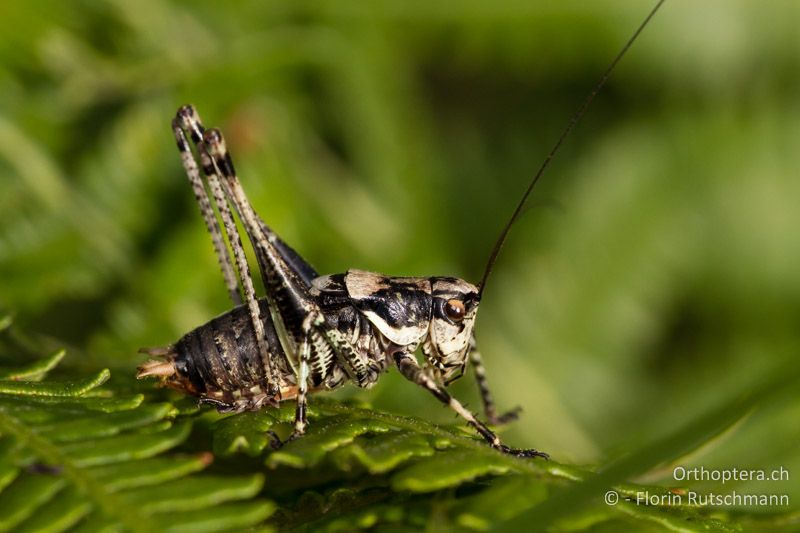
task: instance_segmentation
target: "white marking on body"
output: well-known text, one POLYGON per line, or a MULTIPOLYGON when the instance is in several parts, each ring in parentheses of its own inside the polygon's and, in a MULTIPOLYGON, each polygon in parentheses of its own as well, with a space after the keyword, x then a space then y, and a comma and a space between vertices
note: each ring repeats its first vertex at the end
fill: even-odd
POLYGON ((431 290, 430 281, 426 278, 412 277, 387 277, 386 275, 355 269, 349 269, 345 276, 345 284, 349 295, 355 299, 363 299, 368 297, 381 290, 392 288, 392 283, 400 283, 408 285, 414 285, 421 291, 430 294, 431 290))
POLYGON ((387 324, 384 319, 372 311, 363 311, 364 316, 379 330, 381 334, 393 343, 403 347, 413 344, 422 342, 425 338, 427 334, 428 321, 415 326, 410 326, 397 328, 387 324))

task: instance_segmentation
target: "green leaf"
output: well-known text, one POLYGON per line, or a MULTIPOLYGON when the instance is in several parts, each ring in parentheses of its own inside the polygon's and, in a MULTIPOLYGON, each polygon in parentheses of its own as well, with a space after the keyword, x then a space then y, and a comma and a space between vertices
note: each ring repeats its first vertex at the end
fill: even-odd
POLYGON ((237 416, 231 416, 217 422, 214 433, 214 453, 220 455, 230 455, 237 452, 245 452, 252 456, 258 456, 269 444, 268 431, 280 421, 267 411, 245 412, 237 416))
MULTIPOLYGON (((90 392, 109 378, 108 370, 83 380, 63 381, 2 381, 0 386, 7 394, 0 402, 0 530, 31 531, 120 531, 187 530, 217 531, 257 525, 273 512, 275 505, 259 496, 265 477, 258 473, 247 475, 210 475, 203 472, 214 460, 208 451, 190 454, 173 452, 187 441, 194 425, 194 413, 186 417, 170 403, 145 401, 143 396, 116 398, 110 389, 102 397, 92 396, 90 392)), ((6 377, 24 374, 19 369, 3 370, 6 377)), ((27 369, 44 367, 30 364, 27 369)))
POLYGON ((104 437, 118 434, 127 430, 143 426, 162 420, 174 410, 170 404, 163 403, 142 406, 141 408, 121 411, 99 415, 95 414, 89 417, 82 417, 62 422, 51 423, 39 426, 37 430, 39 434, 50 438, 55 442, 64 442, 82 440, 93 437, 104 437))
POLYGON ((20 532, 50 532, 67 531, 87 515, 92 510, 92 505, 81 492, 74 488, 69 488, 59 493, 56 497, 41 508, 19 527, 14 530, 20 532))
POLYGON ((122 489, 144 487, 159 484, 186 476, 204 469, 212 462, 213 456, 207 452, 199 455, 186 456, 157 457, 135 461, 131 461, 96 467, 88 469, 89 473, 99 481, 111 492, 122 489))
POLYGON ((163 531, 174 533, 210 532, 230 530, 239 530, 255 524, 261 523, 275 511, 275 506, 272 502, 260 501, 258 502, 251 502, 229 503, 210 508, 187 512, 174 512, 159 518, 159 523, 163 531))
POLYGON ((511 470, 510 465, 501 457, 472 450, 449 450, 438 453, 434 456, 419 461, 392 477, 392 486, 397 490, 408 490, 416 492, 430 492, 458 485, 482 476, 506 474, 511 470))
MULTIPOLYGON (((0 373, 0 380, 38 380, 45 376, 47 373, 58 365, 66 354, 66 349, 61 349, 56 351, 51 355, 33 363, 25 367, 19 368, 12 371, 7 371, 0 373)), ((2 323, 0 323, 0 332, 4 328, 2 323)))
POLYGON ((269 466, 286 465, 300 468, 316 465, 328 452, 352 442, 357 436, 369 433, 380 433, 390 431, 391 427, 382 421, 366 418, 356 418, 344 416, 330 416, 322 419, 313 424, 303 438, 291 442, 269 456, 268 462, 269 466))
POLYGON ((103 465, 132 460, 152 457, 177 446, 189 437, 191 424, 187 421, 173 425, 164 431, 150 432, 134 432, 112 437, 95 439, 91 448, 81 442, 65 444, 60 448, 71 462, 80 467, 103 465))
MULTIPOLYGON (((256 526, 341 531, 385 525, 421 527, 431 515, 449 525, 484 531, 503 521, 529 521, 528 513, 537 513, 536 523, 545 524, 542 510, 559 504, 566 494, 596 494, 614 485, 621 502, 612 506, 591 503, 575 507, 568 516, 552 514, 552 523, 565 530, 578 530, 601 524, 646 525, 693 531, 737 531, 741 527, 729 517, 685 505, 669 507, 634 504, 636 493, 670 494, 670 488, 637 485, 623 480, 655 456, 668 457, 708 441, 754 406, 794 385, 796 375, 784 373, 761 387, 742 402, 736 402, 620 464, 596 471, 539 459, 522 459, 503 454, 460 427, 440 426, 418 418, 400 416, 357 405, 316 397, 307 434, 273 451, 267 431, 280 430, 294 418, 291 402, 279 408, 219 417, 209 410, 176 408, 173 404, 142 397, 117 398, 112 387, 101 398, 90 394, 107 375, 105 371, 98 376, 68 383, 15 381, 17 394, 4 396, 0 404, 0 528, 27 531, 115 531, 119 530, 216 531, 256 526), (271 498, 284 502, 280 509, 271 498)), ((569 501, 582 503, 581 497, 571 496, 569 501)))
MULTIPOLYGON (((532 522, 547 525, 564 515, 564 507, 572 511, 583 506, 588 506, 610 487, 621 483, 627 478, 647 471, 674 458, 680 457, 714 439, 744 417, 756 406, 772 397, 780 396, 783 391, 795 389, 800 378, 800 372, 794 370, 777 375, 760 383, 745 394, 699 417, 686 426, 618 461, 607 465, 602 471, 585 475, 583 482, 566 489, 530 511, 510 522, 510 528, 532 522)), ((613 506, 617 512, 666 525, 670 524, 669 513, 648 505, 626 505, 613 506)), ((699 515, 695 509, 691 514, 699 530, 705 527, 724 531, 728 524, 699 515)), ((614 489, 622 496, 635 500, 637 493, 652 492, 650 488, 627 484, 614 489)), ((678 513, 688 513, 689 503, 684 503, 678 513)))
POLYGON ((522 475, 515 475, 506 477, 494 483, 485 490, 476 495, 467 497, 460 501, 454 513, 459 524, 470 529, 485 530, 491 529, 492 525, 508 519, 544 500, 549 492, 547 483, 540 479, 522 475))
POLYGON ((65 480, 49 476, 33 476, 27 475, 19 478, 3 491, 0 501, 0 530, 12 530, 27 518, 31 516, 42 506, 51 500, 66 484, 65 480))
POLYGON ((51 414, 67 411, 71 413, 92 412, 103 412, 108 413, 133 409, 141 405, 144 400, 144 396, 140 394, 126 397, 122 395, 114 398, 73 398, 26 395, 16 396, 0 396, 0 407, 13 410, 33 408, 33 415, 39 416, 41 420, 56 418, 51 414))
POLYGON ((97 375, 78 381, 56 382, 26 382, 0 381, 0 394, 7 394, 24 395, 48 397, 76 397, 81 396, 101 385, 109 379, 110 373, 109 369, 105 369, 100 371, 97 375))
POLYGON ((148 486, 121 493, 125 498, 146 514, 197 510, 215 506, 221 503, 236 500, 249 499, 257 495, 264 483, 264 475, 256 474, 251 476, 205 476, 201 478, 188 478, 162 482, 155 486, 148 486))
POLYGON ((400 464, 417 457, 424 457, 432 455, 435 451, 428 436, 410 431, 393 431, 388 433, 356 438, 351 445, 342 449, 340 461, 350 458, 354 459, 365 467, 371 474, 379 474, 393 470, 400 464))

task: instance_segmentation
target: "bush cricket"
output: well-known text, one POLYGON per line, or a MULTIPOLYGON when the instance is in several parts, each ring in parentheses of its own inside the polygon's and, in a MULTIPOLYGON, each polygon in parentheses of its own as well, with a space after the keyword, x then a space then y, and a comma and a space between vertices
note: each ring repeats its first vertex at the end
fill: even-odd
MULTIPOLYGON (((511 448, 446 390, 448 384, 462 376, 468 363, 473 366, 486 420, 492 426, 515 420, 518 410, 497 414, 473 332, 477 310, 499 252, 532 191, 562 143, 585 112, 618 63, 662 4, 660 0, 629 39, 562 133, 531 182, 497 240, 478 285, 452 277, 395 277, 353 269, 344 273, 322 276, 265 224, 251 206, 238 179, 222 134, 216 129, 205 129, 194 106, 181 106, 171 124, 184 167, 209 232, 234 308, 186 334, 173 345, 142 350, 155 358, 140 365, 137 377, 157 376, 163 384, 196 396, 222 411, 236 412, 274 406, 285 400, 296 400, 294 430, 288 440, 300 437, 307 428, 306 403, 309 392, 334 389, 350 381, 363 388, 371 387, 393 365, 406 379, 427 390, 471 425, 493 448, 520 457, 549 457, 539 450, 511 448), (233 213, 238 217, 254 250, 266 294, 258 299, 233 213), (414 355, 418 348, 425 358, 422 366, 414 355)), ((273 434, 275 447, 283 443, 273 434)))

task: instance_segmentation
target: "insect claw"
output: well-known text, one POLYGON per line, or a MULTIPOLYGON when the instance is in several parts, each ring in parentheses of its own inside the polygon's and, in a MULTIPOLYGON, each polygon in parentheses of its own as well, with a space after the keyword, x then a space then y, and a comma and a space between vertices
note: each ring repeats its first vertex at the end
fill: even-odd
POLYGON ((285 445, 297 439, 304 434, 295 431, 285 440, 281 440, 277 433, 272 430, 269 430, 266 432, 269 437, 270 441, 270 445, 273 450, 277 450, 281 448, 285 445))
POLYGON ((519 449, 511 448, 504 444, 500 444, 497 448, 502 452, 511 455, 522 458, 530 458, 539 457, 549 461, 549 454, 533 449, 519 449))
POLYGON ((284 443, 277 434, 273 430, 269 430, 266 432, 269 438, 269 442, 270 446, 273 450, 277 450, 281 448, 284 443))
POLYGON ((280 387, 274 384, 269 384, 267 395, 268 397, 267 401, 270 406, 275 408, 279 407, 280 402, 283 398, 282 393, 280 387))

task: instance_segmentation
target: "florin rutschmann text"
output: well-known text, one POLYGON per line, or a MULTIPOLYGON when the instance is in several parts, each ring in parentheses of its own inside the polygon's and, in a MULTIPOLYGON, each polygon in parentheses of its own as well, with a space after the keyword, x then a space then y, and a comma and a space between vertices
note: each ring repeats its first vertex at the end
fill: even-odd
POLYGON ((701 493, 691 490, 686 492, 652 493, 645 491, 637 492, 634 501, 637 505, 670 506, 680 506, 685 505, 711 507, 757 507, 761 506, 780 507, 788 507, 790 502, 788 494, 764 494, 731 492, 726 494, 714 493, 701 493))
MULTIPOLYGON (((638 505, 660 506, 745 507, 787 507, 791 504, 789 494, 778 491, 756 492, 748 485, 749 492, 734 490, 728 493, 714 492, 701 492, 685 488, 674 488, 661 491, 638 490, 634 495, 623 496, 616 490, 610 490, 605 493, 604 500, 606 504, 612 506, 616 505, 623 499, 638 505)), ((700 466, 689 468, 678 466, 673 469, 673 479, 678 482, 715 482, 723 485, 729 482, 788 482, 790 477, 789 471, 782 466, 772 469, 731 468, 711 469, 700 466)))

